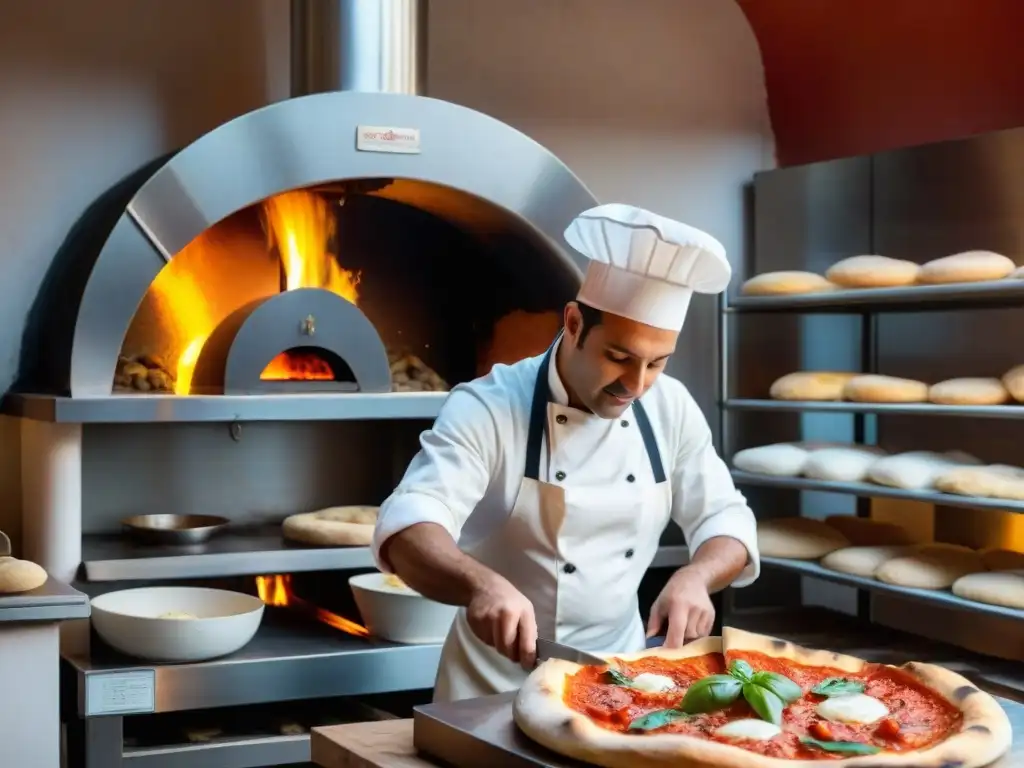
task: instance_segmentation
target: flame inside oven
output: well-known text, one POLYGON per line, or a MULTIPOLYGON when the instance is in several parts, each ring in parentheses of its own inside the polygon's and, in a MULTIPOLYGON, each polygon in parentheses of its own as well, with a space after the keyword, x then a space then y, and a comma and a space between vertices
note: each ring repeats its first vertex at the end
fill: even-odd
MULTIPOLYGON (((281 264, 281 291, 303 288, 318 288, 328 290, 354 304, 358 304, 360 274, 343 268, 331 250, 336 228, 336 220, 329 201, 316 193, 306 190, 294 190, 271 197, 262 203, 261 218, 267 238, 267 251, 281 264)), ((173 369, 175 374, 174 391, 178 395, 189 394, 194 369, 203 345, 216 326, 217 320, 205 301, 202 288, 187 268, 177 268, 173 258, 157 277, 152 286, 155 298, 164 310, 177 319, 184 337, 181 353, 173 369)), ((336 376, 329 363, 312 352, 291 350, 281 353, 268 364, 260 377, 264 380, 333 380, 336 376)))
POLYGON ((289 607, 310 615, 320 622, 353 636, 363 637, 369 634, 366 628, 343 617, 318 607, 296 596, 291 586, 291 576, 287 574, 256 576, 257 595, 266 605, 276 607, 289 607))

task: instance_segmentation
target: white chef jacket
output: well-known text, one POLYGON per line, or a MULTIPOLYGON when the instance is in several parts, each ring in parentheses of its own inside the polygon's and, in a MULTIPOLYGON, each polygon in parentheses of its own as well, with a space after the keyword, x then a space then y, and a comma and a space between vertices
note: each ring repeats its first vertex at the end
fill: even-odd
MULTIPOLYGON (((421 448, 393 493, 380 508, 372 548, 379 569, 391 573, 391 566, 380 555, 381 545, 390 537, 414 524, 432 522, 444 527, 461 546, 480 541, 502 527, 513 508, 524 472, 530 411, 536 378, 544 355, 507 365, 497 364, 488 375, 453 388, 432 427, 420 435, 421 448)), ((691 554, 712 537, 729 536, 747 548, 748 562, 732 586, 742 587, 755 581, 760 571, 754 515, 732 481, 729 470, 715 450, 707 420, 681 381, 662 373, 642 399, 653 428, 671 486, 671 517, 682 529, 691 554)), ((551 355, 548 374, 551 401, 568 407, 568 396, 555 367, 556 354, 551 355)), ((585 450, 577 453, 561 451, 559 469, 569 474, 585 470, 589 458, 585 450)), ((573 440, 573 433, 551 430, 542 452, 541 481, 546 479, 548 456, 559 449, 558 439, 573 440)), ((635 474, 645 473, 644 482, 653 482, 653 471, 645 458, 629 470, 635 474)), ((586 428, 615 429, 617 419, 601 419, 602 424, 592 424, 586 428)))

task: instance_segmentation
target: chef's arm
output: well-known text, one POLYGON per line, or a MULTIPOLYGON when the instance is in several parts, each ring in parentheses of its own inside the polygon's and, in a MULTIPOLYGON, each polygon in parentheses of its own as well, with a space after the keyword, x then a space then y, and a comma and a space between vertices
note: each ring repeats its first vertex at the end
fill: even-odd
POLYGON ((687 572, 698 576, 707 586, 709 594, 715 593, 734 583, 743 571, 749 561, 749 554, 745 545, 736 539, 722 535, 706 540, 693 555, 685 568, 687 572))
POLYGON ((451 604, 466 605, 472 592, 480 587, 482 581, 495 576, 492 571, 460 551, 457 543, 462 527, 486 492, 500 457, 501 446, 494 418, 487 405, 471 388, 457 388, 449 396, 431 429, 420 435, 421 448, 410 464, 400 484, 381 507, 374 535, 373 550, 378 567, 385 572, 394 572, 413 588, 429 598, 451 604))
POLYGON ((714 449, 710 430, 702 413, 687 392, 684 422, 672 475, 673 491, 672 517, 682 529, 692 558, 686 569, 704 575, 710 591, 716 591, 729 586, 740 587, 748 585, 757 579, 760 569, 755 518, 742 494, 736 489, 727 466, 714 449))
POLYGON ((495 573, 461 551, 450 533, 443 527, 435 523, 418 523, 389 538, 382 547, 382 557, 387 558, 395 572, 411 587, 432 600, 453 605, 466 606, 475 592, 485 588, 488 582, 496 577, 495 573))

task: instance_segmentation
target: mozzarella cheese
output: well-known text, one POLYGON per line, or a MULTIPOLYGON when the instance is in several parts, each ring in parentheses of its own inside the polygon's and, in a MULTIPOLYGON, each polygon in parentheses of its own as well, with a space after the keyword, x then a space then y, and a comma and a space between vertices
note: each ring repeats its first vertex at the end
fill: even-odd
POLYGON ((669 691, 676 687, 674 680, 666 676, 650 673, 641 673, 632 679, 632 686, 639 690, 650 693, 661 693, 669 691))
POLYGON ((744 719, 727 723, 716 730, 715 735, 733 740, 751 740, 762 741, 771 739, 780 734, 783 729, 772 723, 758 719, 744 719))
POLYGON ((877 699, 862 693, 854 693, 845 695, 835 696, 822 701, 816 708, 817 714, 824 718, 835 722, 855 724, 869 724, 877 721, 888 715, 888 710, 884 704, 877 699))

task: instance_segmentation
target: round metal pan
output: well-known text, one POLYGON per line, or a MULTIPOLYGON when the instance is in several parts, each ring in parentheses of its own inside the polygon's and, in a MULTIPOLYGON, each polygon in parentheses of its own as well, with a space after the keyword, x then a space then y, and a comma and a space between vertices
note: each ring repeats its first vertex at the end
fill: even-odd
POLYGON ((206 542, 217 532, 228 525, 230 521, 224 517, 205 515, 152 514, 132 516, 121 521, 128 533, 141 542, 152 544, 177 545, 188 545, 206 542))

